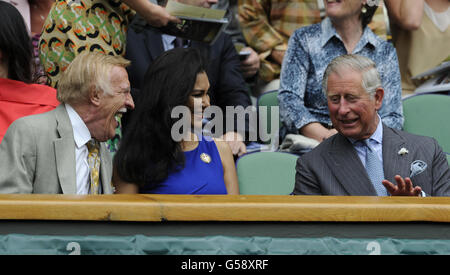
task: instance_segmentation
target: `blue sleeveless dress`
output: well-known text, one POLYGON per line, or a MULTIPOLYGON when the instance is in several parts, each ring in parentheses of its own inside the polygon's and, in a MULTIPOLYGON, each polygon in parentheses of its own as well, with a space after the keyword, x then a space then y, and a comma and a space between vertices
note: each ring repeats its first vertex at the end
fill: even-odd
POLYGON ((184 152, 185 156, 185 167, 180 171, 170 174, 166 180, 153 188, 149 188, 146 186, 140 188, 140 193, 157 194, 201 194, 205 195, 214 194, 228 194, 225 186, 223 168, 219 153, 215 143, 211 138, 202 136, 196 149, 184 152))

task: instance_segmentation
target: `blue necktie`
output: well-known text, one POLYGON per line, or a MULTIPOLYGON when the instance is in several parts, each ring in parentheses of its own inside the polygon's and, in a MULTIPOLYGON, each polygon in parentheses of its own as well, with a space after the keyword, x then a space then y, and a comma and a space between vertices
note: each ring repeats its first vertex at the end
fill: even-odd
POLYGON ((382 164, 375 151, 370 145, 368 138, 364 143, 366 147, 366 160, 365 158, 366 163, 365 167, 369 177, 376 191, 378 196, 388 196, 387 191, 383 184, 382 185, 382 180, 384 180, 384 173, 382 164))

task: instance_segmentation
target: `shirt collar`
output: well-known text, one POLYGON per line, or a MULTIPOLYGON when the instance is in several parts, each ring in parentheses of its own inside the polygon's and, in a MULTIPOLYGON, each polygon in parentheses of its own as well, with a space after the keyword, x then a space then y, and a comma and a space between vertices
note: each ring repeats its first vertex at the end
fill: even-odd
MULTIPOLYGON (((330 19, 327 17, 322 21, 321 26, 322 32, 321 43, 322 49, 326 45, 331 38, 335 37, 342 41, 341 37, 339 35, 333 25, 330 19)), ((368 43, 375 47, 378 47, 380 43, 380 39, 372 32, 370 28, 366 26, 364 30, 361 38, 354 50, 355 53, 361 51, 363 47, 365 47, 368 43)))
POLYGON ((334 27, 331 22, 331 21, 327 16, 326 18, 322 20, 321 26, 322 32, 321 42, 321 46, 324 47, 327 42, 333 37, 335 36, 341 40, 342 40, 336 31, 334 27))
POLYGON ((165 43, 169 45, 172 45, 174 40, 176 39, 176 36, 169 35, 165 34, 162 34, 162 38, 164 42, 165 43))
POLYGON ((71 122, 73 130, 75 143, 78 149, 79 149, 83 146, 90 140, 91 140, 91 135, 88 128, 87 127, 84 122, 78 114, 70 105, 66 103, 65 106, 71 122))

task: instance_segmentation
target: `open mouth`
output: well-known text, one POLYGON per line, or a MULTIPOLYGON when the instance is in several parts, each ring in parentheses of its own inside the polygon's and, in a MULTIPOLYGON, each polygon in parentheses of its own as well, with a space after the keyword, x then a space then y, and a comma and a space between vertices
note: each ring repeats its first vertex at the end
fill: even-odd
POLYGON ((123 114, 127 112, 127 109, 126 108, 122 108, 117 111, 119 112, 116 112, 115 117, 116 121, 120 121, 122 118, 123 114))
POLYGON ((344 126, 353 126, 358 120, 358 118, 354 119, 339 119, 339 122, 344 126))

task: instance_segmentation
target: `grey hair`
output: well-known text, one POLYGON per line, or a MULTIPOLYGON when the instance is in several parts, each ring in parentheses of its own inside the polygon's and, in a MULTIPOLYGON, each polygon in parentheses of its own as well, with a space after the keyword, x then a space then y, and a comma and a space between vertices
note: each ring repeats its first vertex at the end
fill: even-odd
POLYGON ((377 89, 382 87, 381 79, 375 63, 370 59, 366 57, 352 54, 340 56, 332 60, 325 71, 322 83, 322 92, 327 96, 328 82, 328 78, 331 73, 335 73, 339 75, 339 70, 343 68, 348 68, 357 72, 362 72, 362 82, 361 84, 364 90, 373 98, 377 89))
POLYGON ((93 88, 107 94, 112 94, 110 74, 111 69, 115 66, 126 67, 131 63, 129 61, 120 56, 113 56, 100 52, 94 52, 84 51, 77 56, 63 73, 58 83, 57 99, 62 103, 74 104, 89 101, 89 91, 93 88))

